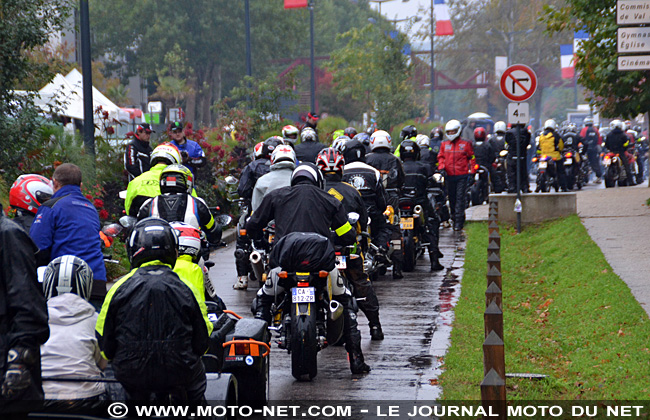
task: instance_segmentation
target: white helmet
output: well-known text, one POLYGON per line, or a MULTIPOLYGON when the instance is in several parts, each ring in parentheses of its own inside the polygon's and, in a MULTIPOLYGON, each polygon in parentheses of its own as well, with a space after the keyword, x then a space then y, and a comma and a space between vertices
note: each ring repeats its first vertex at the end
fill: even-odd
POLYGON ((169 143, 165 143, 157 146, 152 152, 150 156, 150 162, 152 167, 159 163, 164 163, 168 165, 176 164, 180 164, 182 160, 178 148, 173 145, 169 143))
POLYGON ((390 149, 392 140, 390 134, 383 130, 377 130, 371 135, 370 140, 370 150, 373 151, 380 148, 385 148, 390 149))
POLYGON ((618 127, 619 128, 622 130, 623 130, 624 126, 622 121, 618 119, 617 119, 610 121, 610 128, 613 129, 618 127))
POLYGON ((592 117, 586 117, 583 122, 583 123, 585 126, 589 126, 593 125, 594 121, 592 117))
POLYGON ((294 150, 291 146, 285 145, 279 145, 273 151, 270 158, 271 164, 273 164, 285 161, 291 161, 295 166, 296 160, 296 156, 294 150))
POLYGON ((254 147, 254 159, 258 159, 263 157, 263 154, 264 142, 258 142, 254 147))
POLYGON ((342 151, 344 145, 350 138, 346 135, 341 135, 343 136, 339 136, 332 142, 331 147, 337 149, 338 151, 342 151))
POLYGON ((448 121, 446 125, 445 126, 445 134, 448 140, 452 141, 459 137, 460 137, 461 131, 461 125, 460 121, 453 119, 449 121, 448 121))
POLYGON ((301 141, 304 142, 310 142, 308 141, 316 142, 317 140, 317 134, 315 130, 313 128, 309 127, 304 127, 301 133, 301 141))
POLYGON ((287 125, 283 127, 282 132, 282 136, 285 140, 290 142, 291 143, 295 143, 300 133, 300 132, 297 127, 296 127, 292 125, 287 125))
POLYGON ((416 142, 421 148, 424 147, 429 147, 430 143, 430 140, 428 136, 424 134, 418 134, 416 137, 416 142))
POLYGON ((497 136, 500 133, 505 133, 507 130, 507 126, 505 122, 503 121, 499 121, 495 123, 494 128, 496 134, 497 132, 497 136))
POLYGON ((543 128, 546 129, 550 129, 554 131, 557 129, 557 123, 552 119, 548 119, 544 124, 543 128))

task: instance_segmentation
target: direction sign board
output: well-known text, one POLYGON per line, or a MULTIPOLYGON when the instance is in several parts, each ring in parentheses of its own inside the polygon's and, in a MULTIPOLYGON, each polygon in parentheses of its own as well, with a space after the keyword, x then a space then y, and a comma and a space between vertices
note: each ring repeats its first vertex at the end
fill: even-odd
POLYGON ((520 64, 519 64, 508 67, 502 75, 500 81, 500 87, 503 94, 506 98, 514 102, 520 102, 525 101, 531 97, 535 92, 537 87, 537 78, 535 73, 530 67, 520 64))
POLYGON ((617 43, 618 53, 627 53, 650 52, 650 27, 624 27, 618 29, 617 43))
POLYGON ((507 107, 507 122, 511 124, 527 124, 530 119, 529 104, 526 102, 510 102, 507 107))
POLYGON ((617 58, 618 66, 618 71, 629 71, 646 70, 650 70, 650 55, 638 55, 636 56, 620 56, 617 58))
POLYGON ((617 25, 627 25, 646 24, 650 23, 650 0, 617 0, 617 25))

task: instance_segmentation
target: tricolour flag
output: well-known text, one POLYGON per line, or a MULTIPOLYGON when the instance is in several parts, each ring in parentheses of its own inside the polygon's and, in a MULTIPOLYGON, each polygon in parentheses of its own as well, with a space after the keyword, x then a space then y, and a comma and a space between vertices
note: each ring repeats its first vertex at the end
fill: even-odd
POLYGON ((296 8, 301 8, 308 7, 308 0, 284 0, 284 7, 285 9, 296 8))
POLYGON ((452 24, 449 13, 449 8, 445 2, 445 0, 434 0, 434 12, 436 24, 435 27, 435 35, 438 36, 454 35, 452 24))
POLYGON ((569 79, 575 77, 574 58, 573 50, 574 46, 573 44, 564 44, 560 45, 561 57, 561 66, 562 78, 566 78, 569 79))
POLYGON ((573 52, 575 54, 580 51, 581 47, 581 43, 589 39, 589 35, 586 31, 582 30, 581 31, 577 31, 574 33, 573 52))

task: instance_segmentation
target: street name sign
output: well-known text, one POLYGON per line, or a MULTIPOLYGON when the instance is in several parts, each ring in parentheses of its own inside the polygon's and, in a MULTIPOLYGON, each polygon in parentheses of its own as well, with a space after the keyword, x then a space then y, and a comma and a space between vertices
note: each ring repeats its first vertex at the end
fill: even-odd
POLYGON ((637 55, 635 56, 620 56, 617 58, 618 68, 619 71, 629 71, 646 70, 650 70, 650 55, 637 55))
POLYGON ((500 85, 501 91, 506 98, 514 102, 522 102, 527 100, 535 93, 537 86, 537 78, 535 72, 528 66, 520 64, 516 64, 507 68, 502 75, 500 81, 500 85))
POLYGON ((650 52, 650 27, 623 27, 618 29, 617 43, 618 53, 629 53, 650 52))
POLYGON ((650 23, 650 0, 619 0, 617 3, 617 25, 631 25, 646 24, 650 23))
POLYGON ((507 107, 507 113, 508 115, 507 122, 511 124, 527 124, 530 119, 529 104, 526 102, 510 102, 507 107))

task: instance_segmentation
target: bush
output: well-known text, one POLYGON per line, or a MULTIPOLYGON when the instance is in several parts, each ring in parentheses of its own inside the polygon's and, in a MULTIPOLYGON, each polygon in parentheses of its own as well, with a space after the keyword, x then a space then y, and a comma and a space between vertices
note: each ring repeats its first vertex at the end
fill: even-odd
POLYGON ((337 130, 343 130, 348 126, 348 122, 344 118, 335 116, 329 116, 319 121, 317 128, 319 138, 322 143, 330 144, 334 139, 332 139, 332 133, 337 130))
POLYGON ((393 145, 396 146, 401 142, 400 135, 402 128, 409 125, 414 125, 417 129, 419 134, 424 134, 428 136, 431 130, 436 127, 442 125, 438 122, 426 122, 422 121, 423 119, 418 118, 416 119, 411 119, 399 124, 395 125, 390 133, 393 140, 393 145))

